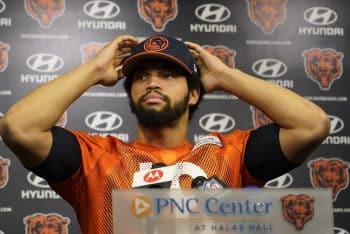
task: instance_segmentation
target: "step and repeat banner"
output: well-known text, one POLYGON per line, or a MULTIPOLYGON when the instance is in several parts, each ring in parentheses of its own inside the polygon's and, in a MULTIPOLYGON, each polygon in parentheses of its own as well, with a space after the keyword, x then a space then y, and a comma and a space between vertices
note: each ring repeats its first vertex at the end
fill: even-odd
MULTIPOLYGON (((259 78, 292 90, 321 106, 328 114, 331 121, 331 131, 320 147, 314 151, 303 165, 293 171, 266 183, 265 188, 332 188, 334 222, 334 233, 350 233, 350 195, 349 188, 350 136, 350 113, 349 98, 350 80, 347 76, 350 71, 346 56, 350 54, 347 35, 350 24, 346 22, 350 1, 336 0, 191 0, 77 0, 73 1, 57 0, 26 0, 18 1, 0 0, 0 117, 17 100, 38 86, 51 80, 94 57, 102 47, 117 35, 131 34, 141 39, 156 33, 165 33, 183 40, 195 41, 224 61, 228 66, 238 68, 259 78)), ((46 181, 23 168, 16 157, 0 139, 0 234, 35 233, 45 229, 49 233, 80 233, 79 227, 72 208, 50 189, 46 181)), ((113 135, 127 142, 135 138, 136 120, 130 111, 127 96, 121 83, 113 87, 96 86, 90 89, 65 112, 57 125, 101 135, 113 135)), ((191 121, 188 137, 192 142, 211 131, 227 132, 236 129, 256 128, 272 121, 261 111, 222 91, 204 95, 203 102, 191 121)))

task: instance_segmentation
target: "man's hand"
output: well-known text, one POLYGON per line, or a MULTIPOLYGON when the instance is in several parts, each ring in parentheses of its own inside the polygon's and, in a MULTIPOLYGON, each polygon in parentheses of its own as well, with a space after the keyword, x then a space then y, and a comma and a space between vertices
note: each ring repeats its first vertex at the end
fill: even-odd
POLYGON ((198 44, 191 42, 184 42, 188 47, 192 53, 194 57, 199 68, 204 89, 206 93, 211 92, 216 90, 220 90, 224 87, 221 86, 222 82, 221 81, 225 78, 224 74, 228 72, 231 68, 224 64, 220 59, 213 55, 198 44))
POLYGON ((131 51, 134 46, 138 43, 138 40, 134 37, 130 35, 123 35, 117 37, 102 49, 96 57, 92 61, 98 66, 98 70, 99 82, 97 83, 107 86, 113 86, 120 79, 124 76, 121 71, 122 66, 121 62, 123 59, 122 55, 131 51))

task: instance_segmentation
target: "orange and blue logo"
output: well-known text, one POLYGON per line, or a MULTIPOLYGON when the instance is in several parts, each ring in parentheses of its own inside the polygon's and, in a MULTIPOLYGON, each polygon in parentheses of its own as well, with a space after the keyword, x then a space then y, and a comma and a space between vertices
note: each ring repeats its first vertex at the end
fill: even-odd
POLYGON ((149 216, 152 211, 152 204, 150 199, 144 196, 140 196, 142 195, 136 197, 131 201, 130 208, 131 212, 134 216, 142 218, 143 217, 149 216))
POLYGON ((138 0, 138 11, 141 18, 146 22, 152 25, 153 30, 159 32, 163 31, 165 28, 166 24, 170 21, 175 19, 177 15, 178 11, 177 6, 177 1, 175 0, 138 0))
POLYGON ((313 219, 314 215, 314 198, 304 194, 300 194, 296 195, 294 194, 291 194, 284 196, 281 198, 283 217, 288 221, 293 224, 297 230, 302 230, 305 224, 309 221, 313 219))
POLYGON ((282 23, 286 17, 286 4, 287 0, 246 0, 248 4, 248 14, 251 21, 262 29, 265 34, 272 34, 276 28, 278 24, 282 23))

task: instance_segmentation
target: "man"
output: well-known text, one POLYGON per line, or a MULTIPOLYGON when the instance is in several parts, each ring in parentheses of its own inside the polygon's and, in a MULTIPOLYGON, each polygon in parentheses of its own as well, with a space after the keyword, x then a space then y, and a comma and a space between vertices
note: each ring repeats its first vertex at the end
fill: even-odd
MULTIPOLYGON (((288 90, 253 77, 236 69, 231 69, 200 46, 191 42, 185 43, 164 35, 155 35, 140 43, 132 36, 118 36, 91 61, 81 65, 64 75, 38 88, 20 100, 5 114, 0 123, 0 133, 8 147, 16 154, 24 166, 47 180, 56 191, 74 207, 83 233, 112 233, 111 189, 131 188, 132 179, 135 172, 140 170, 140 163, 186 164, 188 171, 196 171, 200 175, 209 178, 214 176, 228 187, 261 186, 268 180, 278 176, 300 165, 313 150, 319 145, 329 132, 329 121, 327 115, 316 105, 288 90), (125 87, 129 95, 131 107, 138 120, 136 140, 130 143, 124 143, 116 138, 94 136, 53 126, 66 109, 89 88, 97 84, 109 86, 114 85, 121 80, 126 74, 125 87), (203 92, 209 92, 220 90, 232 93, 248 103, 257 107, 276 123, 253 130, 236 130, 226 135, 215 133, 210 134, 205 141, 199 141, 194 146, 186 140, 189 118, 199 102, 203 92), (130 56, 123 60, 124 55, 131 52, 130 56)), ((187 176, 172 184, 171 188, 189 188, 194 178, 187 176)))

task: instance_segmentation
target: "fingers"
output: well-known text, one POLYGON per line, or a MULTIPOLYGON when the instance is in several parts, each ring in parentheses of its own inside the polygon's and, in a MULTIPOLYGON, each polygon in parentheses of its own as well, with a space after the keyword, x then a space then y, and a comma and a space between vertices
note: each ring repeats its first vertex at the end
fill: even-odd
POLYGON ((199 54, 203 52, 204 50, 205 52, 205 49, 199 45, 199 44, 187 41, 183 43, 185 43, 185 44, 190 50, 195 51, 199 54))
POLYGON ((112 43, 116 43, 114 44, 119 45, 123 46, 123 44, 137 44, 138 42, 138 41, 134 36, 130 35, 120 35, 122 36, 118 36, 114 39, 112 43))
POLYGON ((187 47, 188 47, 190 51, 193 55, 196 60, 205 60, 205 58, 211 55, 208 51, 198 44, 192 42, 186 41, 185 43, 187 47))
POLYGON ((113 48, 114 52, 113 64, 116 72, 120 73, 121 71, 122 66, 121 65, 130 53, 133 47, 138 44, 138 40, 134 37, 130 35, 123 35, 115 38, 110 44, 113 48))
POLYGON ((134 37, 130 35, 124 35, 116 38, 114 42, 117 49, 127 48, 131 48, 138 44, 138 40, 134 37))

